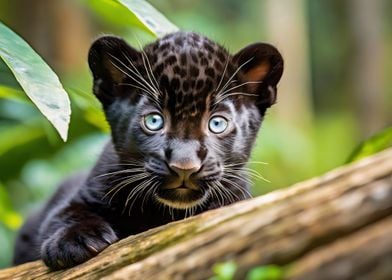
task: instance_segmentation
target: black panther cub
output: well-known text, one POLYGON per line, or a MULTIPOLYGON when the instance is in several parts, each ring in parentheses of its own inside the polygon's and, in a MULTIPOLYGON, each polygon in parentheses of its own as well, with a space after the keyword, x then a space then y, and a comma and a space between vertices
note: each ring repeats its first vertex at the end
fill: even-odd
POLYGON ((90 50, 88 60, 94 79, 94 93, 102 104, 112 131, 112 136, 98 161, 89 174, 78 175, 65 181, 42 210, 29 218, 22 228, 16 243, 14 263, 18 264, 42 258, 46 265, 53 269, 60 269, 73 266, 89 259, 117 240, 169 222, 250 197, 248 190, 248 170, 245 166, 265 112, 276 101, 276 87, 283 71, 283 59, 274 46, 258 42, 248 46, 232 56, 221 46, 205 37, 194 33, 178 32, 164 37, 138 51, 119 38, 110 36, 100 38, 94 42, 90 50))

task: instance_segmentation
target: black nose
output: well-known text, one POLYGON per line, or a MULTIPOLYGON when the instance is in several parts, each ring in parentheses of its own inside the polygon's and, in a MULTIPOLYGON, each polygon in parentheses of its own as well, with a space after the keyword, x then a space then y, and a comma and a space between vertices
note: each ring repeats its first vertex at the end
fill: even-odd
POLYGON ((201 165, 198 163, 189 163, 189 162, 184 164, 176 163, 170 163, 169 166, 175 173, 177 173, 180 178, 187 179, 193 174, 197 172, 201 169, 201 165))

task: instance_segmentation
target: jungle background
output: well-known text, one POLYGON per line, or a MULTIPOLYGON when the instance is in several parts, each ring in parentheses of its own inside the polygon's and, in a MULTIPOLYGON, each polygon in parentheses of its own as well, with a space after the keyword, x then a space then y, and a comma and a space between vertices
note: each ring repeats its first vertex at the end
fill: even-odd
MULTIPOLYGON (((199 32, 223 44, 233 53, 252 42, 263 41, 276 45, 285 59, 285 71, 278 90, 278 103, 268 112, 252 155, 253 161, 264 161, 265 165, 255 164, 250 167, 261 173, 268 181, 257 180, 252 191, 254 195, 259 195, 323 173, 347 162, 355 148, 366 138, 391 125, 392 121, 392 0, 340 0, 322 1, 300 0, 214 0, 185 1, 181 0, 150 0, 149 2, 181 29, 199 32)), ((68 141, 64 143, 50 124, 32 103, 11 92, 20 88, 7 67, 0 62, 0 268, 10 264, 15 233, 27 215, 50 195, 61 180, 76 170, 87 169, 94 163, 108 137, 108 128, 98 103, 91 93, 91 78, 87 64, 87 54, 90 44, 97 36, 110 33, 125 37, 132 44, 138 48, 138 42, 147 43, 156 39, 128 20, 127 12, 110 6, 110 0, 16 0, 0 2, 0 20, 27 41, 58 74, 71 99, 72 113, 68 141)))

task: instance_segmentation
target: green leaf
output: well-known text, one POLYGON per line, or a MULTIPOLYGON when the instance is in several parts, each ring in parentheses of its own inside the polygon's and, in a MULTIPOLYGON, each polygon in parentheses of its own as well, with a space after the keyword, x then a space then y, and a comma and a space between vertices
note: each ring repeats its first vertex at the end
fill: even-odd
POLYGON ((70 94, 73 103, 80 108, 83 112, 85 120, 91 124, 98 128, 102 131, 107 133, 110 132, 110 128, 107 122, 101 106, 97 100, 92 94, 88 94, 79 89, 73 88, 67 88, 67 90, 70 94))
POLYGON ((4 186, 0 181, 0 222, 1 222, 9 228, 14 230, 20 227, 21 223, 22 223, 22 219, 21 215, 15 212, 11 207, 10 199, 9 198, 8 194, 4 186))
POLYGON ((8 99, 10 100, 17 101, 25 103, 29 102, 28 98, 26 96, 23 91, 10 87, 2 85, 0 85, 0 98, 8 99))
POLYGON ((177 27, 145 0, 112 0, 119 3, 130 10, 134 17, 139 21, 146 27, 148 31, 158 37, 161 37, 169 33, 178 31, 178 27, 177 27))
POLYGON ((60 82, 57 76, 43 60, 24 40, 3 24, 0 21, 0 56, 10 69, 25 92, 43 114, 53 125, 57 130, 64 141, 66 142, 71 111, 69 98, 67 94, 60 82))
POLYGON ((234 276, 237 269, 237 265, 233 262, 227 262, 223 263, 218 263, 213 266, 214 277, 210 278, 210 280, 230 280, 234 279, 234 276))
POLYGON ((392 147, 392 127, 389 127, 376 134, 363 142, 356 148, 350 156, 347 162, 353 162, 371 155, 381 151, 389 147, 392 147))
POLYGON ((265 266, 255 267, 248 272, 246 279, 249 280, 279 280, 284 279, 284 270, 282 267, 274 265, 267 265, 265 266))
POLYGON ((178 31, 177 27, 167 19, 158 11, 146 1, 142 0, 88 0, 89 7, 97 13, 101 17, 109 22, 119 26, 135 26, 157 37, 161 37, 166 34, 178 31))
POLYGON ((130 10, 115 0, 87 0, 86 3, 89 7, 91 9, 102 19, 106 21, 107 23, 122 27, 136 26, 153 35, 149 29, 141 23, 135 15, 129 11, 130 10))
POLYGON ((89 0, 88 3, 91 9, 92 9, 103 18, 110 22, 120 26, 136 26, 153 35, 156 37, 161 37, 166 34, 178 31, 178 27, 172 23, 164 16, 146 1, 144 0, 89 0))
POLYGON ((27 143, 44 136, 46 132, 42 128, 41 124, 39 120, 33 120, 28 123, 24 124, 24 123, 20 124, 7 126, 0 129, 0 156, 5 153, 14 148, 27 143))

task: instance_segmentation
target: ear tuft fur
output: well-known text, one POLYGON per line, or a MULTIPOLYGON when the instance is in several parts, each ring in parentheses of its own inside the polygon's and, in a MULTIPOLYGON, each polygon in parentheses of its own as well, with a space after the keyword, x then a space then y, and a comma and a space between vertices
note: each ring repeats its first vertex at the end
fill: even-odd
POLYGON ((268 108, 276 101, 276 87, 283 73, 283 58, 277 49, 271 45, 263 43, 256 43, 248 46, 238 52, 233 58, 233 60, 237 66, 242 68, 239 72, 239 77, 243 83, 247 83, 246 86, 250 93, 259 94, 258 104, 268 108))
POLYGON ((89 66, 92 72, 94 80, 94 93, 104 106, 105 107, 113 102, 113 99, 120 94, 118 85, 122 83, 129 73, 130 63, 133 63, 137 61, 140 53, 127 44, 123 39, 113 36, 103 36, 105 37, 98 38, 92 45, 89 52, 88 59, 89 66))

